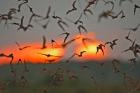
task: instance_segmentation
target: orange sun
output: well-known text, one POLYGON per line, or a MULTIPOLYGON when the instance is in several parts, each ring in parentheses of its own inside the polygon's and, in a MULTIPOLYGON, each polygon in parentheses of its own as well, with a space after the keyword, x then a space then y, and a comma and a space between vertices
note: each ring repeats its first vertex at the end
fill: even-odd
MULTIPOLYGON (((82 51, 86 51, 83 55, 83 57, 80 57, 80 59, 85 60, 83 59, 88 60, 95 60, 100 61, 106 59, 108 54, 108 50, 107 49, 103 47, 104 52, 104 56, 101 50, 100 49, 98 53, 96 53, 97 51, 97 46, 100 44, 104 44, 104 43, 100 41, 95 38, 95 34, 93 33, 89 33, 91 34, 83 35, 79 35, 75 37, 81 37, 81 39, 78 39, 77 42, 78 45, 75 50, 76 53, 80 53, 82 51), (86 40, 85 43, 86 44, 83 44, 82 39, 84 38, 88 38, 87 42, 86 40)), ((79 60, 79 57, 77 57, 78 58, 79 60)))
POLYGON ((40 51, 41 54, 37 55, 40 57, 43 59, 44 59, 49 62, 50 61, 54 60, 54 62, 58 61, 63 57, 64 53, 64 49, 59 47, 55 48, 49 47, 48 48, 41 50, 40 51), (43 54, 49 55, 51 56, 40 55, 43 54))
MULTIPOLYGON (((17 63, 19 59, 25 60, 25 61, 33 63, 41 63, 45 61, 47 63, 52 63, 59 62, 63 57, 65 53, 66 48, 64 48, 60 45, 62 45, 62 40, 57 40, 57 44, 55 44, 53 48, 51 44, 47 44, 47 48, 43 49, 41 49, 41 45, 38 43, 25 44, 21 44, 22 46, 26 46, 30 45, 32 46, 23 50, 19 50, 16 46, 11 46, 4 49, 3 52, 1 49, 1 53, 3 53, 7 55, 11 53, 13 53, 14 57, 13 63, 17 63)), ((109 52, 108 52, 107 48, 103 48, 104 52, 104 56, 102 52, 102 51, 99 50, 98 54, 97 52, 97 47, 99 44, 103 44, 103 42, 99 41, 95 38, 95 34, 91 33, 89 33, 85 35, 79 35, 75 36, 76 38, 79 37, 81 38, 76 40, 75 39, 76 43, 77 47, 76 47, 74 52, 78 54, 83 51, 87 51, 82 55, 82 57, 77 56, 76 58, 84 60, 99 60, 99 61, 107 58, 109 52), (86 39, 84 45, 83 43, 83 38, 87 38, 87 41, 86 39)), ((5 57, 0 57, 0 64, 8 63, 9 64, 10 59, 5 57)))
POLYGON ((88 46, 86 47, 82 45, 81 46, 76 48, 76 52, 85 51, 86 51, 85 54, 84 53, 82 59, 91 60, 102 60, 106 58, 107 56, 107 49, 104 48, 104 50, 105 54, 103 55, 102 51, 100 51, 97 53, 96 54, 97 50, 97 47, 100 43, 98 41, 94 43, 89 43, 85 46, 88 46))
MULTIPOLYGON (((64 53, 64 49, 60 47, 56 47, 52 48, 52 47, 48 45, 46 49, 40 49, 40 44, 36 43, 32 43, 32 47, 22 50, 21 51, 17 48, 13 46, 11 46, 11 48, 8 47, 2 51, 1 52, 7 55, 11 53, 15 54, 14 55, 14 58, 13 63, 17 63, 19 59, 24 60, 28 62, 35 63, 44 63, 44 61, 47 63, 51 62, 49 61, 53 62, 57 62, 63 57, 64 53), (48 57, 41 54, 45 54, 54 55, 49 57, 48 57)), ((0 57, 0 64, 9 64, 10 58, 2 57, 0 57)), ((27 46, 28 45, 22 44, 23 46, 27 46)))

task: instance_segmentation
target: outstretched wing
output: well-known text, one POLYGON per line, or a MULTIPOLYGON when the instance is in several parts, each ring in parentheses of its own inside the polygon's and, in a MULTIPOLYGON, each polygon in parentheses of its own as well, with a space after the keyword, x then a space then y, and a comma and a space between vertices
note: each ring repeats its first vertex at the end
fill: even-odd
POLYGON ((46 38, 43 34, 42 39, 43 41, 42 45, 42 49, 46 48, 46 38))

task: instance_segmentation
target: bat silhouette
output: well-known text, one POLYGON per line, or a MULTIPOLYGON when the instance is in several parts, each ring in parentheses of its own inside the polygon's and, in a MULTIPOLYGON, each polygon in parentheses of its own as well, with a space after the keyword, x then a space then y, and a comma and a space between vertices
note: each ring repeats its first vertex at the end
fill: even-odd
POLYGON ((41 20, 45 20, 49 18, 50 16, 49 17, 51 10, 51 6, 49 6, 47 11, 46 16, 41 20))
POLYGON ((138 30, 140 26, 140 24, 139 24, 137 25, 135 26, 137 27, 129 28, 125 28, 126 30, 130 30, 134 32, 138 30))
POLYGON ((23 2, 18 5, 18 10, 16 11, 20 12, 21 10, 21 8, 23 5, 28 3, 28 0, 19 0, 17 1, 21 1, 23 2))
POLYGON ((75 5, 77 0, 76 0, 72 3, 72 7, 74 7, 66 12, 67 15, 72 12, 77 10, 77 9, 75 5))
POLYGON ((23 50, 30 47, 32 46, 27 46, 21 47, 19 43, 17 42, 15 42, 18 47, 19 50, 23 50))
POLYGON ((46 45, 46 38, 43 34, 42 39, 42 48, 40 49, 44 49, 47 48, 46 45))
POLYGON ((94 5, 97 0, 92 0, 88 1, 88 3, 84 10, 89 9, 87 8, 91 7, 91 5, 94 5))
POLYGON ((134 7, 134 16, 135 14, 137 9, 140 9, 140 6, 139 6, 135 4, 134 7))
POLYGON ((12 62, 13 62, 14 57, 13 53, 12 53, 8 55, 4 55, 6 54, 2 53, 1 52, 0 57, 4 57, 11 58, 10 62, 11 72, 13 72, 12 62))
POLYGON ((130 30, 128 34, 125 38, 125 39, 131 42, 133 42, 129 37, 131 32, 130 30))
POLYGON ((98 18, 98 22, 100 22, 102 18, 104 18, 108 19, 109 16, 113 16, 111 15, 114 14, 112 11, 108 10, 107 11, 103 11, 99 16, 98 18))
POLYGON ((64 39, 63 43, 65 43, 70 34, 71 33, 66 32, 59 35, 66 35, 64 39))
POLYGON ((57 56, 49 54, 37 53, 43 55, 47 57, 63 57, 61 56, 57 56))
POLYGON ((59 27, 65 32, 66 31, 64 27, 62 26, 65 25, 67 27, 69 27, 67 23, 62 20, 58 20, 58 22, 57 22, 59 27))
POLYGON ((76 21, 69 20, 71 19, 66 18, 66 20, 76 25, 79 23, 83 24, 83 21, 81 21, 82 16, 82 12, 76 21))
POLYGON ((20 26, 16 29, 18 30, 23 29, 23 31, 27 31, 29 28, 33 28, 33 25, 29 24, 26 26, 23 25, 24 16, 22 16, 21 21, 20 23, 10 23, 17 26, 20 26))
POLYGON ((110 44, 110 47, 113 51, 113 47, 118 44, 115 42, 119 40, 118 39, 114 39, 114 40, 110 42, 106 42, 105 45, 110 44))
POLYGON ((73 39, 72 39, 64 43, 62 43, 62 47, 65 48, 66 47, 73 42, 78 39, 80 39, 80 37, 78 37, 73 39))
POLYGON ((31 15, 29 19, 29 23, 27 24, 30 24, 32 22, 33 18, 43 18, 43 17, 39 15, 34 12, 32 7, 28 5, 27 5, 32 15, 31 15))
POLYGON ((87 13, 91 13, 89 14, 93 15, 93 12, 89 9, 84 9, 83 12, 84 10, 84 15, 87 15, 87 13))
POLYGON ((86 28, 82 25, 78 25, 78 27, 77 27, 80 34, 83 34, 81 33, 82 29, 86 34, 88 32, 86 28))
POLYGON ((122 52, 125 52, 132 51, 135 57, 138 57, 138 53, 140 53, 140 50, 136 48, 136 43, 135 45, 136 40, 136 38, 132 43, 132 45, 127 49, 122 52))
POLYGON ((122 52, 126 52, 130 50, 133 51, 135 48, 135 44, 136 40, 135 39, 132 43, 132 45, 127 49, 122 52))
POLYGON ((52 17, 53 18, 57 20, 62 20, 62 18, 58 16, 55 15, 55 10, 52 17))
POLYGON ((93 40, 89 38, 82 38, 82 42, 85 47, 88 48, 86 42, 88 41, 89 42, 93 42, 93 40))
POLYGON ((17 64, 23 63, 22 62, 22 60, 20 59, 19 58, 17 64))
POLYGON ((54 48, 54 42, 57 46, 58 45, 56 41, 52 39, 51 42, 52 48, 54 48))
POLYGON ((84 56, 82 55, 87 51, 81 51, 80 54, 75 53, 70 57, 69 58, 66 62, 69 62, 72 58, 76 56, 80 57, 84 56))
POLYGON ((100 50, 101 50, 104 56, 104 52, 103 47, 105 47, 105 45, 101 44, 100 43, 97 47, 96 55, 99 51, 100 50))
POLYGON ((118 14, 114 15, 108 15, 113 18, 111 19, 116 19, 117 18, 121 15, 120 19, 121 17, 121 19, 125 17, 125 15, 122 9, 118 14))

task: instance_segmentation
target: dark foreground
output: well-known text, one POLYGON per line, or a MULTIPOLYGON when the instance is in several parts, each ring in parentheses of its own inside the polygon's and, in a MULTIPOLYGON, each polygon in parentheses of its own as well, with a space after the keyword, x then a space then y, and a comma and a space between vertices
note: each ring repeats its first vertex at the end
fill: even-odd
POLYGON ((13 65, 14 71, 17 73, 13 74, 9 71, 11 70, 9 65, 1 65, 0 68, 0 93, 140 93, 140 85, 139 80, 140 76, 140 72, 139 67, 140 69, 140 62, 136 63, 136 65, 123 63, 118 64, 114 65, 113 66, 111 62, 107 62, 103 65, 99 64, 101 63, 93 62, 80 63, 74 62, 68 63, 60 62, 62 63, 48 64, 27 64, 26 66, 23 64, 17 64, 13 65))

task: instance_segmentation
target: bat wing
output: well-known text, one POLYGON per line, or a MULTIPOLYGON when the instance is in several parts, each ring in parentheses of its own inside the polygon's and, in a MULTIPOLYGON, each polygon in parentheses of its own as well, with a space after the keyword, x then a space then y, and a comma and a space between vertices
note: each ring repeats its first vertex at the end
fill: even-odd
POLYGON ((42 38, 43 42, 42 44, 42 48, 46 48, 46 38, 43 34, 42 38))

